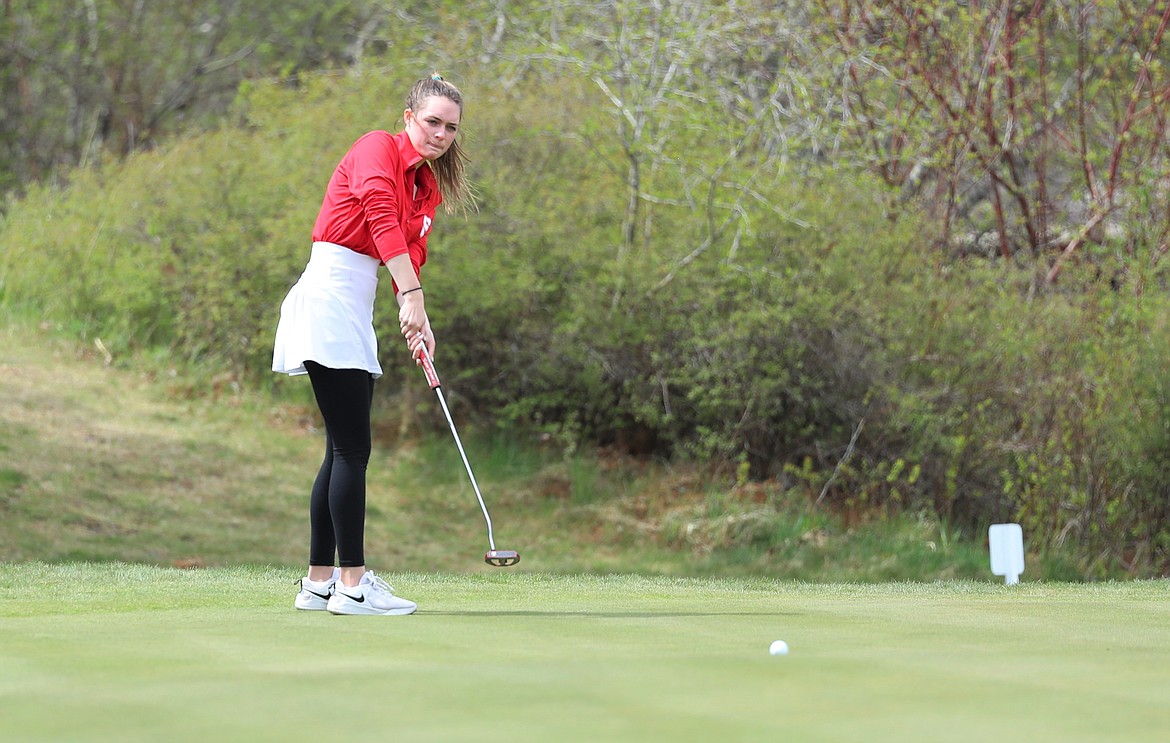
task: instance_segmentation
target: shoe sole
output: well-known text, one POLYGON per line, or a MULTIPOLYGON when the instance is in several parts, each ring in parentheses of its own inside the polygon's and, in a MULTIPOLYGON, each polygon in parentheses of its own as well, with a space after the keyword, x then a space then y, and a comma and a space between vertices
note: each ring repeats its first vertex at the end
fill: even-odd
POLYGON ((326 610, 331 614, 337 616, 402 616, 415 613, 417 607, 403 609, 393 609, 382 611, 375 610, 353 611, 330 609, 326 610))
POLYGON ((412 614, 417 610, 417 605, 407 607, 384 610, 375 609, 358 605, 359 606, 353 606, 325 608, 331 614, 341 616, 369 615, 378 616, 400 616, 412 614))

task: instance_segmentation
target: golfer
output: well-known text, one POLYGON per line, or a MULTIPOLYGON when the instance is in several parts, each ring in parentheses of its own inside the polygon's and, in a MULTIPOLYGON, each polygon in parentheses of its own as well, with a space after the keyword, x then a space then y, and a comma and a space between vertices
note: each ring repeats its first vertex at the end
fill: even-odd
POLYGON ((389 269, 399 307, 400 329, 417 364, 424 346, 433 356, 435 341, 426 310, 420 270, 427 257, 427 240, 438 206, 446 200, 445 208, 475 206, 464 173, 465 157, 457 141, 463 108, 461 91, 437 75, 418 81, 408 93, 401 132, 372 131, 357 139, 331 176, 313 231, 311 253, 306 269, 283 301, 275 338, 273 372, 308 376, 327 431, 325 456, 311 490, 309 566, 294 602, 295 608, 343 614, 403 615, 414 612, 417 604, 394 595, 392 588, 365 566, 366 471, 371 451, 371 405, 375 379, 381 375, 372 315, 380 265, 389 269))

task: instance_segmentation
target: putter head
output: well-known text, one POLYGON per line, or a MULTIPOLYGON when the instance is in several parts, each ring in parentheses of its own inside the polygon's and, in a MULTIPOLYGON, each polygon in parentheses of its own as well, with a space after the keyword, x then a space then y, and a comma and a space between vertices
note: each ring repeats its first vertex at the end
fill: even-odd
POLYGON ((520 560, 520 556, 518 552, 510 550, 489 550, 485 555, 485 562, 490 565, 497 567, 509 567, 517 564, 520 560))

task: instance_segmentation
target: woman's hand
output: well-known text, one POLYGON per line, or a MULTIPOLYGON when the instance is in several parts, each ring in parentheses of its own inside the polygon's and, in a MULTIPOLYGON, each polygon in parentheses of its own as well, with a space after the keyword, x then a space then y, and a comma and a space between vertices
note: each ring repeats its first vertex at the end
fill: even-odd
POLYGON ((408 254, 401 254, 391 259, 386 264, 399 290, 396 298, 400 307, 399 313, 400 329, 410 348, 416 363, 421 364, 421 349, 425 346, 433 358, 435 343, 425 308, 424 292, 418 281, 418 277, 412 265, 408 254))
POLYGON ((435 339, 428 321, 423 331, 413 336, 408 336, 407 340, 412 356, 416 361, 416 365, 422 365, 422 350, 425 346, 428 355, 433 359, 435 348, 435 339))
POLYGON ((401 333, 409 340, 429 327, 429 322, 426 312, 422 290, 416 290, 399 296, 400 306, 399 318, 401 333))

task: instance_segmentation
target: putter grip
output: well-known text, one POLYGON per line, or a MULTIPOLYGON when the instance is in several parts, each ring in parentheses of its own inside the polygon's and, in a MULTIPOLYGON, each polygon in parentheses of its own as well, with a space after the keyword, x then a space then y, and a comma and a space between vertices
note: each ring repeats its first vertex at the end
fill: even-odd
POLYGON ((437 389, 440 385, 440 381, 429 355, 424 347, 421 356, 422 367, 428 383, 431 389, 437 389))

